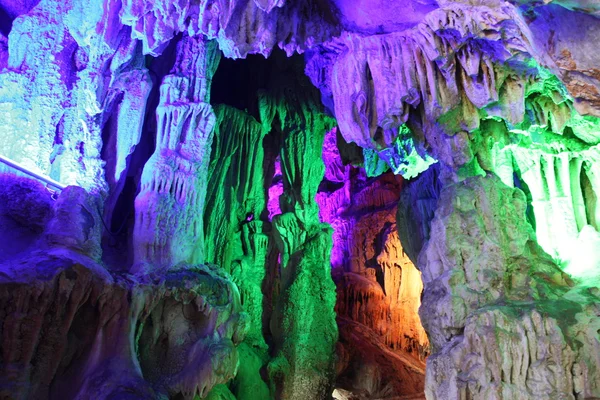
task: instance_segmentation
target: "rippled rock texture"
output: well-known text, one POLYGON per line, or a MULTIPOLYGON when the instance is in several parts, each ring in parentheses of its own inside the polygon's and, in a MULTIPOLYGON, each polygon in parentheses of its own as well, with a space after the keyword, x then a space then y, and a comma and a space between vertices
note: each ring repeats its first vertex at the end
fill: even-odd
POLYGON ((27 179, 2 177, 0 217, 3 227, 13 222, 13 232, 19 234, 23 248, 17 250, 5 236, 0 255, 2 278, 0 285, 2 355, 0 392, 3 398, 76 399, 159 398, 180 394, 191 399, 196 394, 205 395, 217 384, 226 382, 235 375, 238 363, 237 347, 244 338, 247 327, 247 315, 242 312, 238 290, 225 275, 214 267, 205 265, 183 266, 164 275, 111 274, 97 261, 101 222, 87 194, 81 188, 67 187, 54 202, 44 187, 27 179))
POLYGON ((0 163, 0 398, 182 398, 239 399, 410 398, 451 399, 600 398, 599 320, 600 244, 600 107, 597 40, 600 25, 598 4, 587 0, 409 0, 405 1, 359 0, 0 0, 0 155, 22 165, 16 169, 0 163), (42 176, 25 179, 23 169, 42 176))

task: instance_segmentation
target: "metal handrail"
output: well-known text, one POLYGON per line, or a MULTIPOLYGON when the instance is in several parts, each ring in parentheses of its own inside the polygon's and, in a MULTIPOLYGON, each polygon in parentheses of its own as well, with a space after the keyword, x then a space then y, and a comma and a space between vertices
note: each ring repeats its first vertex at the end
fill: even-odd
POLYGON ((34 172, 29 170, 20 164, 5 157, 0 154, 0 162, 1 162, 28 175, 29 175, 44 182, 49 186, 53 187, 60 190, 65 190, 66 186, 50 178, 40 174, 34 172))

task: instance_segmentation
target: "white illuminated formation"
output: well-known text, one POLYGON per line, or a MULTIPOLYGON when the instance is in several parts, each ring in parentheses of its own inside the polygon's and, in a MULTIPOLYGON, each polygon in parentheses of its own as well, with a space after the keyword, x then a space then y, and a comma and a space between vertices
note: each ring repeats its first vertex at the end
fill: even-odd
POLYGON ((218 50, 215 45, 200 38, 185 37, 180 43, 178 57, 171 73, 165 77, 160 88, 161 101, 157 109, 157 133, 156 150, 144 167, 141 182, 141 190, 135 201, 134 257, 137 270, 142 271, 145 265, 151 265, 155 268, 171 267, 182 262, 194 263, 203 262, 204 255, 203 211, 206 193, 207 175, 215 118, 212 106, 208 103, 210 94, 210 83, 220 57, 218 50))

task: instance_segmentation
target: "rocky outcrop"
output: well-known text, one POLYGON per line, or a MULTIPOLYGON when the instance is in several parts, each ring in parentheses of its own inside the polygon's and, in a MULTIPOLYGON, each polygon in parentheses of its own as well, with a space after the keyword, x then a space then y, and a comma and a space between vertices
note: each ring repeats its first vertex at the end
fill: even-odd
POLYGON ((208 393, 214 385, 225 382, 235 375, 238 363, 236 346, 243 340, 247 326, 247 315, 242 312, 238 291, 225 274, 208 265, 183 266, 165 275, 148 276, 110 273, 98 262, 101 224, 98 211, 90 206, 91 197, 79 187, 67 187, 54 202, 44 187, 27 179, 4 177, 0 198, 21 199, 17 202, 3 201, 0 207, 0 220, 4 229, 11 220, 17 230, 33 229, 29 247, 15 253, 2 247, 0 254, 0 310, 1 330, 0 395, 5 398, 76 399, 109 399, 127 397, 156 399, 181 395, 187 399, 208 393))
POLYGON ((522 100, 524 85, 517 82, 523 74, 518 68, 525 69, 518 59, 530 52, 530 45, 525 26, 514 8, 508 5, 493 8, 485 6, 468 7, 453 4, 429 13, 419 25, 408 31, 362 37, 358 35, 348 34, 332 44, 324 45, 321 52, 315 52, 307 71, 313 81, 325 94, 332 97, 341 132, 345 139, 368 149, 380 150, 393 147, 400 135, 400 129, 405 122, 412 131, 412 140, 417 143, 416 151, 425 158, 425 152, 421 145, 426 140, 436 160, 451 156, 441 148, 440 138, 433 139, 439 130, 452 137, 461 130, 473 130, 479 126, 479 109, 498 104, 494 112, 500 111, 504 117, 520 122, 519 104, 522 100))
POLYGON ((442 190, 435 216, 431 224, 430 238, 419 257, 425 287, 421 317, 434 347, 434 354, 428 358, 426 394, 432 398, 528 398, 539 394, 549 397, 584 398, 598 396, 597 360, 591 354, 597 354, 597 332, 588 329, 597 324, 597 290, 576 284, 546 255, 535 241, 532 229, 524 217, 526 205, 525 197, 520 190, 508 188, 496 177, 470 178, 463 183, 448 186, 442 190))

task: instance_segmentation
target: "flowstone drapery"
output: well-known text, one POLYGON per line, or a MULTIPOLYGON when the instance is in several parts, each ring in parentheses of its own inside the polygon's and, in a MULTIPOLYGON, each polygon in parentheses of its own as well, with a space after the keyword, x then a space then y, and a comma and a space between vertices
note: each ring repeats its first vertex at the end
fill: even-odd
POLYGON ((287 60, 277 53, 274 63, 259 66, 269 69, 269 73, 246 109, 256 110, 258 120, 246 112, 223 105, 217 106, 217 121, 205 220, 208 259, 223 266, 230 273, 240 289, 243 305, 251 317, 248 335, 240 355, 245 361, 229 388, 220 390, 240 398, 321 398, 331 393, 334 377, 334 356, 337 333, 334 310, 335 298, 329 264, 331 233, 329 225, 320 223, 315 195, 324 172, 321 151, 323 137, 332 120, 322 113, 317 91, 301 89, 306 82, 299 69, 298 59, 287 60), (280 184, 284 188, 274 199, 267 198, 274 193, 268 186, 280 184), (268 201, 279 203, 275 210, 269 210, 268 201))
MULTIPOLYGON (((423 275, 424 290, 419 314, 430 339, 433 353, 427 360, 425 392, 430 399, 489 398, 529 398, 540 392, 549 397, 571 396, 578 399, 597 395, 597 361, 589 356, 598 342, 598 334, 582 328, 579 321, 596 326, 597 291, 588 289, 598 282, 598 251, 590 250, 597 241, 595 171, 598 136, 597 119, 579 115, 565 87, 532 58, 537 52, 525 19, 509 3, 465 6, 447 2, 410 30, 374 36, 348 35, 313 52, 307 71, 333 105, 342 136, 368 149, 364 158, 375 166, 372 171, 381 170, 377 156, 397 171, 394 155, 407 159, 397 144, 398 138, 412 138, 414 147, 424 160, 426 154, 438 161, 439 167, 408 184, 398 211, 399 234, 408 253, 423 275), (535 349, 523 347, 510 353, 518 340, 528 340, 535 349), (521 333, 531 325, 536 334, 526 339, 521 333), (528 356, 532 363, 517 361, 528 356), (561 312, 576 316, 561 318, 561 312), (493 328, 494 320, 503 327, 493 328)), ((403 169, 409 177, 414 171, 403 169)))
POLYGON ((20 173, 1 165, 0 187, 0 397, 48 399, 123 398, 164 399, 394 399, 408 396, 440 399, 600 398, 600 251, 600 138, 599 7, 590 0, 231 0, 0 0, 0 155, 22 164, 20 173))
POLYGON ((269 360, 269 349, 264 336, 265 318, 263 286, 268 270, 269 239, 268 224, 260 218, 266 208, 266 196, 264 184, 264 160, 263 139, 270 128, 260 124, 251 116, 232 107, 220 105, 216 107, 215 137, 209 172, 209 181, 204 224, 207 235, 206 246, 206 259, 219 265, 230 274, 240 290, 243 307, 249 315, 248 333, 244 345, 240 348, 241 366, 230 390, 223 387, 224 392, 232 393, 238 398, 265 399, 270 397, 268 383, 263 381, 260 371, 269 360))
POLYGON ((596 314, 598 298, 596 290, 577 285, 559 268, 534 240, 533 230, 524 217, 527 204, 524 194, 520 190, 507 187, 496 176, 468 178, 463 182, 446 186, 441 192, 436 212, 431 224, 430 236, 419 257, 425 288, 421 317, 434 347, 434 354, 428 360, 426 392, 430 398, 527 398, 536 396, 584 398, 598 396, 597 353, 596 347, 597 333, 591 330, 600 323, 596 314))
POLYGON ((196 264, 204 261, 204 229, 202 219, 206 194, 207 179, 215 116, 209 101, 211 80, 218 63, 220 54, 214 43, 208 42, 201 38, 184 36, 178 44, 177 59, 171 74, 166 76, 160 88, 160 103, 157 109, 157 127, 156 150, 146 164, 142 175, 140 192, 136 198, 136 219, 133 237, 135 269, 144 269, 146 264, 152 269, 170 267, 182 262, 196 264))
POLYGON ((275 242, 281 255, 281 261, 279 270, 280 286, 273 295, 276 299, 271 324, 275 325, 274 338, 277 345, 277 356, 269 366, 269 372, 277 384, 282 397, 291 399, 317 398, 329 395, 332 391, 334 350, 337 334, 334 309, 335 299, 329 259, 332 243, 330 226, 319 221, 318 206, 315 200, 316 191, 324 174, 324 166, 321 157, 321 148, 327 126, 324 117, 310 113, 312 104, 296 104, 300 109, 290 108, 287 115, 280 113, 287 118, 282 120, 283 142, 281 153, 281 167, 284 189, 279 201, 283 213, 274 217, 273 221, 275 242))

